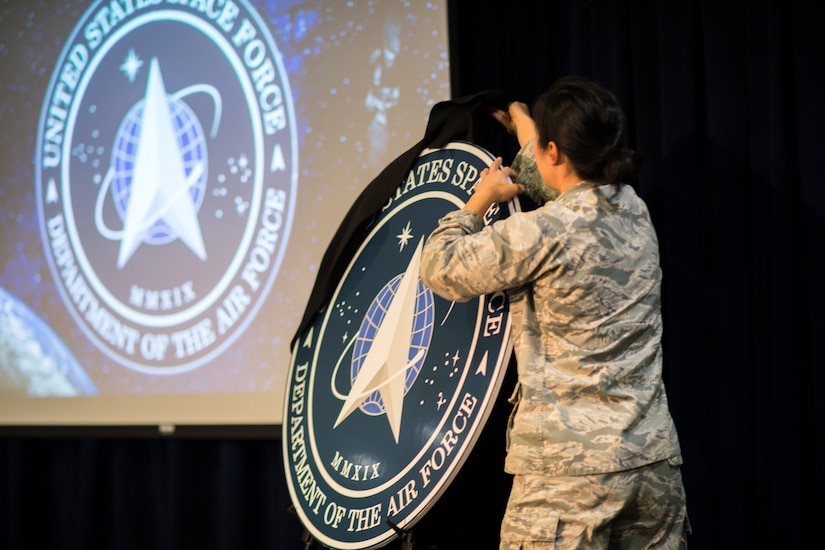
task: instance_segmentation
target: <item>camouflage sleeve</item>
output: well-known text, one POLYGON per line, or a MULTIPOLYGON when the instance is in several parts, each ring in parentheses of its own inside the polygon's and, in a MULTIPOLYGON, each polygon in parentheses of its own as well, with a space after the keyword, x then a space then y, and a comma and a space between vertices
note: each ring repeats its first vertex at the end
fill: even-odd
POLYGON ((548 255, 554 253, 555 246, 546 246, 548 237, 552 238, 552 229, 548 227, 547 218, 523 212, 483 228, 478 214, 464 210, 458 210, 444 216, 426 242, 422 254, 420 272, 422 282, 438 295, 446 299, 457 301, 467 301, 477 296, 518 287, 534 279, 547 267, 548 255))
POLYGON ((459 210, 447 214, 441 219, 438 226, 428 238, 423 248, 420 267, 420 277, 423 283, 438 295, 446 299, 462 302, 472 299, 474 294, 468 291, 464 292, 445 277, 445 272, 453 257, 450 245, 463 236, 473 234, 479 231, 483 225, 481 218, 474 212, 463 210, 459 210))
POLYGON ((517 171, 516 182, 522 184, 525 188, 525 193, 536 205, 540 206, 549 201, 555 200, 559 193, 547 187, 538 171, 534 154, 534 141, 532 138, 521 148, 515 157, 511 165, 512 170, 517 171))

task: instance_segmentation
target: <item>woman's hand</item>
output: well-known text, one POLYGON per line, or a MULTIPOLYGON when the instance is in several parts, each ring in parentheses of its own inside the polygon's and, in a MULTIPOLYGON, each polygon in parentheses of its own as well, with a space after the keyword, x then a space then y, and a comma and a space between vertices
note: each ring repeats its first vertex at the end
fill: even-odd
POLYGON ((525 191, 521 184, 511 183, 510 178, 515 178, 517 174, 512 168, 503 166, 502 158, 498 157, 491 163, 490 167, 481 171, 480 178, 473 188, 473 193, 463 209, 476 212, 482 218, 493 203, 506 202, 525 191))
POLYGON ((520 102, 512 102, 508 108, 508 116, 510 120, 510 124, 515 131, 510 132, 515 134, 518 140, 520 146, 524 146, 532 139, 536 138, 538 134, 534 121, 530 115, 528 106, 524 103, 520 102))
POLYGON ((492 117, 497 121, 503 125, 510 134, 516 135, 516 128, 509 112, 504 110, 493 107, 489 107, 489 112, 492 117))
POLYGON ((532 121, 530 115, 528 106, 522 102, 511 102, 508 106, 508 115, 514 124, 518 125, 526 120, 532 121))
POLYGON ((508 111, 500 109, 490 108, 490 112, 491 116, 505 127, 509 133, 516 136, 520 146, 523 146, 537 135, 537 131, 533 120, 530 115, 528 106, 522 102, 513 102, 508 105, 508 111))

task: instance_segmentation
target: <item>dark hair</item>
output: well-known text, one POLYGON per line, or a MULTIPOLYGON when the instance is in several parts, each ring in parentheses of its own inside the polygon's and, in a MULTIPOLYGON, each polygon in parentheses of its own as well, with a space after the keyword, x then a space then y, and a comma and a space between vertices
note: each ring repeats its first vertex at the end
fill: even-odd
POLYGON ((639 154, 626 147, 625 116, 615 96, 600 84, 582 77, 568 76, 558 80, 543 94, 537 99, 533 108, 533 117, 537 126, 539 146, 544 147, 552 140, 561 152, 565 154, 579 175, 589 181, 613 184, 629 184, 635 179, 641 160, 639 154))

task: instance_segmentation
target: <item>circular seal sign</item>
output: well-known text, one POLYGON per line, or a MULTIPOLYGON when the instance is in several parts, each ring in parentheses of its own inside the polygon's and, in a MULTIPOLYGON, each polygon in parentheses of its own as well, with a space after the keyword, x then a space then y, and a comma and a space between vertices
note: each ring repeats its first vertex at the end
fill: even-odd
MULTIPOLYGON (((371 227, 371 231, 355 255, 325 309, 295 343, 287 383, 282 437, 286 478, 292 501, 305 527, 316 540, 335 549, 380 548, 414 525, 446 489, 475 443, 493 407, 511 353, 509 303, 503 292, 465 303, 450 302, 433 294, 418 278, 421 245, 442 216, 465 205, 481 172, 494 158, 476 145, 455 141, 441 149, 425 150, 371 227)), ((485 217, 486 225, 520 208, 515 201, 502 208, 495 204, 485 217)))
POLYGON ((256 314, 279 270, 292 224, 297 180, 297 143, 291 94, 281 57, 266 26, 245 0, 226 2, 161 2, 157 0, 126 2, 97 1, 84 14, 66 44, 52 76, 40 118, 35 164, 38 209, 45 252, 62 297, 78 325, 102 352, 125 367, 151 374, 170 374, 190 370, 208 362, 233 343, 256 314))

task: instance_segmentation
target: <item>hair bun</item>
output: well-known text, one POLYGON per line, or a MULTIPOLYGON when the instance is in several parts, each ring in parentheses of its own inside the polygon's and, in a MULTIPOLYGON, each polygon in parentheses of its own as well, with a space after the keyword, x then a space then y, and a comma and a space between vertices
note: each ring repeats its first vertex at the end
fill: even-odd
POLYGON ((641 161, 640 155, 634 150, 624 147, 616 147, 609 150, 605 156, 604 168, 605 182, 613 184, 631 183, 636 178, 641 161))

